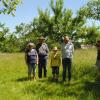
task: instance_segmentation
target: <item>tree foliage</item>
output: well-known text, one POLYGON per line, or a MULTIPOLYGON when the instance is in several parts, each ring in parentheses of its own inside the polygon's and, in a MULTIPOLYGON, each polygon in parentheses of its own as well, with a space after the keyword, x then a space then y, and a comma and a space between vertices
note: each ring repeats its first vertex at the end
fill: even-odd
POLYGON ((83 12, 86 16, 88 18, 92 18, 96 20, 99 20, 100 22, 100 0, 89 0, 89 1, 86 6, 83 7, 83 12))
POLYGON ((96 40, 96 39, 100 33, 99 27, 96 27, 94 24, 92 27, 88 27, 87 29, 87 33, 85 39, 86 39, 86 43, 91 44, 95 44, 94 40, 95 42, 96 40))
MULTIPOLYGON (((48 9, 48 8, 43 11, 41 8, 38 8, 39 17, 34 18, 32 22, 27 24, 23 23, 20 24, 15 27, 15 31, 11 33, 9 30, 9 28, 4 25, 6 24, 1 24, 0 22, 0 51, 5 52, 16 52, 23 51, 25 48, 27 43, 31 41, 32 42, 37 43, 38 37, 42 35, 46 37, 46 41, 51 49, 54 45, 60 47, 61 42, 62 40, 62 36, 67 35, 71 36, 70 37, 73 41, 75 45, 75 47, 81 47, 79 46, 83 43, 88 44, 94 44, 96 40, 97 37, 100 37, 100 29, 99 25, 98 27, 94 25, 92 27, 88 27, 86 26, 86 22, 87 18, 93 18, 97 20, 100 18, 96 16, 99 16, 98 12, 92 9, 94 8, 97 9, 93 6, 94 2, 98 2, 100 1, 91 1, 84 7, 80 8, 77 12, 76 16, 73 16, 73 13, 71 9, 69 9, 63 8, 64 2, 63 0, 56 0, 56 2, 53 1, 55 0, 51 0, 50 5, 50 9, 48 9), (93 4, 92 6, 92 2, 93 4)), ((97 7, 96 4, 95 6, 97 7)))
POLYGON ((14 17, 14 11, 16 11, 17 6, 20 2, 21 4, 21 0, 0 0, 0 14, 12 14, 14 17))
POLYGON ((44 11, 40 9, 38 9, 39 15, 39 17, 34 19, 33 22, 33 27, 34 27, 33 31, 38 30, 35 32, 37 32, 41 35, 47 36, 56 42, 60 42, 62 38, 61 38, 62 36, 67 34, 68 35, 73 38, 73 32, 77 31, 75 32, 77 32, 80 26, 80 30, 85 23, 86 21, 86 19, 83 13, 82 14, 80 9, 77 13, 77 16, 75 17, 73 17, 73 14, 71 9, 67 9, 63 8, 63 4, 64 4, 63 0, 57 0, 55 4, 53 0, 51 0, 50 5, 52 11, 52 15, 50 15, 50 11, 51 10, 47 9, 44 11))

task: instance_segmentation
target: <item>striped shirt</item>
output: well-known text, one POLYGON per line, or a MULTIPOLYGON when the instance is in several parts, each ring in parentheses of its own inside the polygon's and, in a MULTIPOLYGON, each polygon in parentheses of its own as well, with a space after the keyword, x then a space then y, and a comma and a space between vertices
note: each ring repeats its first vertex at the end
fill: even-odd
POLYGON ((32 51, 27 52, 27 57, 28 63, 36 63, 37 61, 37 59, 38 55, 36 50, 34 49, 30 50, 32 51))

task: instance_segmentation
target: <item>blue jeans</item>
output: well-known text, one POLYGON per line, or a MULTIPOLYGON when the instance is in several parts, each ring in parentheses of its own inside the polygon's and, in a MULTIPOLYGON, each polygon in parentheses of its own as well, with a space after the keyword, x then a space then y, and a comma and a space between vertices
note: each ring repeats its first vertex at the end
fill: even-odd
POLYGON ((72 61, 70 58, 64 58, 63 60, 62 58, 63 71, 63 81, 66 81, 66 72, 68 69, 68 81, 72 80, 71 79, 71 73, 72 61))
POLYGON ((28 76, 30 77, 33 72, 33 76, 35 76, 36 72, 36 67, 35 63, 29 63, 28 66, 28 76))
POLYGON ((44 77, 47 77, 47 59, 45 58, 41 58, 43 57, 39 58, 38 71, 38 77, 41 78, 42 78, 42 68, 44 71, 44 77))

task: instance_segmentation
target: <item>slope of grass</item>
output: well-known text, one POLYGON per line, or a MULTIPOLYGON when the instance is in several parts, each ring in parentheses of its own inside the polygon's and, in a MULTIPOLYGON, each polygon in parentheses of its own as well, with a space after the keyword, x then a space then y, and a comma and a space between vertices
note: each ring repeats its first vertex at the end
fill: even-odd
MULTIPOLYGON (((97 78, 96 71, 94 66, 96 59, 96 50, 94 49, 90 49, 92 50, 76 50, 74 54, 73 64, 72 73, 72 79, 73 83, 70 85, 68 85, 66 81, 66 83, 63 83, 61 82, 62 78, 62 65, 60 68, 60 81, 58 82, 52 82, 51 78, 52 76, 51 71, 51 67, 50 69, 48 64, 48 78, 44 78, 40 80, 39 81, 38 77, 36 82, 30 81, 27 80, 27 67, 25 64, 24 59, 24 55, 23 53, 5 54, 0 53, 0 100, 100 100, 100 85, 97 84, 97 78)), ((99 82, 99 79, 98 80, 99 82)))

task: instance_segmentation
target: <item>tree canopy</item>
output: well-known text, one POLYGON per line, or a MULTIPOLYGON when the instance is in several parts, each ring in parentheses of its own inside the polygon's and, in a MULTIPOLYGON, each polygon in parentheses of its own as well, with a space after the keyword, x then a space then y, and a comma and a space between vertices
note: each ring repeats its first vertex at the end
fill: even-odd
POLYGON ((17 6, 20 2, 21 4, 21 0, 0 0, 0 14, 12 14, 14 17, 14 11, 16 11, 17 6))
MULTIPOLYGON (((37 43, 37 38, 42 35, 45 37, 46 37, 46 41, 49 45, 50 48, 55 45, 60 47, 60 45, 62 41, 62 37, 65 35, 67 35, 73 40, 75 47, 80 47, 81 44, 94 44, 96 40, 96 38, 100 37, 100 26, 96 26, 94 23, 92 26, 86 26, 86 20, 92 18, 96 20, 100 20, 100 10, 97 10, 97 8, 100 9, 99 5, 100 4, 99 0, 95 1, 97 0, 90 1, 83 7, 78 10, 76 16, 73 16, 73 13, 71 9, 68 9, 64 8, 64 1, 62 0, 57 0, 55 3, 54 0, 51 0, 50 5, 50 9, 48 8, 45 10, 40 9, 42 8, 38 8, 38 12, 39 16, 34 18, 31 23, 25 24, 26 23, 21 23, 21 24, 16 26, 14 32, 10 32, 9 28, 4 24, 1 24, 0 22, 0 51, 5 52, 13 52, 22 51, 24 50, 27 43, 31 41, 32 42, 37 43), (97 4, 98 1, 99 4, 97 4), (78 41, 81 40, 81 42, 78 41)), ((8 8, 7 11, 5 13, 12 14, 14 10, 11 10, 10 13, 8 13, 8 8)), ((10 2, 9 0, 5 1, 6 2, 10 2)), ((4 13, 3 11, 1 12, 4 13)))
POLYGON ((88 0, 90 1, 86 4, 88 5, 84 5, 86 6, 82 7, 83 9, 83 11, 86 17, 88 18, 92 18, 96 20, 99 20, 100 22, 100 0, 88 0))

